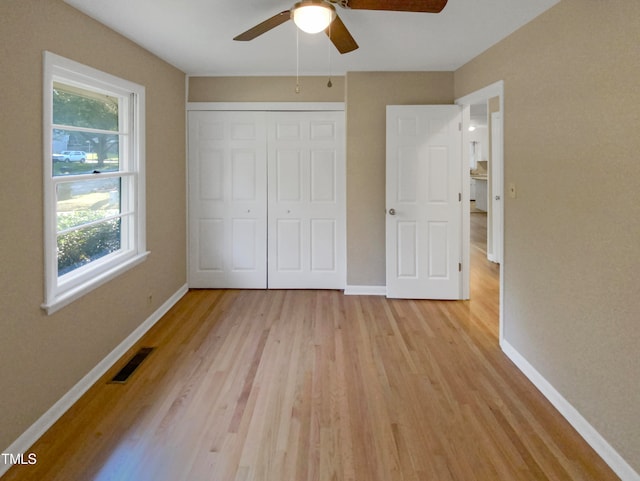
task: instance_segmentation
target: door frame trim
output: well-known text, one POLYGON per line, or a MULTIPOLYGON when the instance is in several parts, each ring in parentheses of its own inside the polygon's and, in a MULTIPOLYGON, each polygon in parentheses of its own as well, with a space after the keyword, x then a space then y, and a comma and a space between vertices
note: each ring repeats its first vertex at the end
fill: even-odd
POLYGON ((492 248, 488 255, 489 260, 500 265, 503 261, 503 247, 502 243, 503 239, 504 223, 503 215, 504 197, 505 190, 504 185, 504 166, 502 150, 504 146, 502 127, 502 118, 503 112, 489 112, 489 117, 490 125, 496 125, 498 128, 492 128, 489 144, 491 145, 492 159, 493 164, 492 169, 492 180, 491 178, 493 197, 489 200, 494 204, 495 191, 501 196, 500 208, 492 210, 492 248), (494 147, 494 139, 500 147, 499 155, 496 151, 494 147), (499 223, 495 221, 499 216, 499 223), (498 232, 499 236, 495 236, 496 232, 498 232))
MULTIPOLYGON (((505 120, 504 109, 504 80, 500 80, 483 88, 455 100, 455 104, 463 106, 462 123, 463 158, 469 158, 468 135, 468 128, 470 124, 470 105, 484 101, 497 96, 499 101, 501 115, 502 149, 502 174, 504 187, 504 124, 505 120)), ((463 169, 463 224, 462 228, 463 240, 463 291, 467 300, 470 294, 470 204, 469 200, 470 192, 470 174, 468 169, 463 169), (469 266, 465 270, 464 266, 469 266)), ((505 262, 504 255, 504 201, 501 205, 502 210, 501 215, 503 222, 502 235, 503 257, 500 266, 499 321, 499 342, 502 347, 504 339, 504 266, 505 262)), ((504 200, 504 191, 499 193, 504 200)))

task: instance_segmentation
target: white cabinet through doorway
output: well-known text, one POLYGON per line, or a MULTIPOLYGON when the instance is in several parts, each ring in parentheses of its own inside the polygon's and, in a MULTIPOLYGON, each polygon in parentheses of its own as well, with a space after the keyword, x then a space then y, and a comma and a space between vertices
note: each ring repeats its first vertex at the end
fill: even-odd
POLYGON ((192 288, 312 288, 343 289, 345 282, 345 189, 344 112, 268 112, 191 111, 189 117, 189 283, 192 288))

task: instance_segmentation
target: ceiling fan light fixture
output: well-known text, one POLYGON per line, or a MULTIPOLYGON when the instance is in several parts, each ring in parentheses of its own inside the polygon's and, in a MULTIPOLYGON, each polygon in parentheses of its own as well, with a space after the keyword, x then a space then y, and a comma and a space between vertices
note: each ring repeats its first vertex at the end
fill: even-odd
POLYGON ((291 12, 291 17, 298 28, 307 33, 314 34, 324 31, 334 19, 336 15, 334 7, 328 3, 315 1, 306 0, 295 4, 291 12))

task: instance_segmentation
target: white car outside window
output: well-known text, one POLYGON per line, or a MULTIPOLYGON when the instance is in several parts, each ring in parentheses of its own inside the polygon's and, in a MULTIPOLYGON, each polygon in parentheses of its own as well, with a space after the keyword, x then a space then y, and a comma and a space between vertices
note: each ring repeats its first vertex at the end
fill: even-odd
POLYGON ((64 151, 59 154, 53 154, 52 156, 54 161, 73 162, 79 162, 84 163, 86 159, 86 153, 83 151, 64 151))

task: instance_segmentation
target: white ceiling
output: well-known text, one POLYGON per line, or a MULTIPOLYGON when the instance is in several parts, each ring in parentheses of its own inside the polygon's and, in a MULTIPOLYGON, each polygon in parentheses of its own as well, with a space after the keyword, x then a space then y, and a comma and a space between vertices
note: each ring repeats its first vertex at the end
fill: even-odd
MULTIPOLYGON (((125 36, 190 75, 294 75, 296 71, 296 28, 291 20, 249 42, 232 41, 233 37, 281 11, 291 9, 295 0, 64 0, 69 4, 125 36)), ((440 14, 349 10, 337 7, 338 14, 361 48, 341 56, 324 34, 311 35, 299 32, 299 75, 326 75, 331 67, 332 74, 343 74, 348 71, 453 71, 552 6, 560 0, 451 0, 440 14)))

